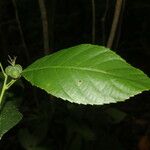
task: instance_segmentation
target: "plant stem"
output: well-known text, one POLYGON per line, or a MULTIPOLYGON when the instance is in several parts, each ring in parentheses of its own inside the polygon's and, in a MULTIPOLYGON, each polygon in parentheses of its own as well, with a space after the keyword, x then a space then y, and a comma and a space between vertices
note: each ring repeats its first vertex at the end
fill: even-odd
POLYGON ((6 89, 8 89, 17 81, 13 79, 8 83, 6 85, 6 89))
POLYGON ((122 25, 123 21, 123 16, 125 8, 126 2, 126 0, 123 0, 122 5, 122 9, 121 9, 119 21, 118 26, 118 30, 116 34, 115 43, 114 47, 112 48, 117 49, 118 49, 119 42, 120 38, 122 25))
POLYGON ((104 7, 106 7, 103 15, 101 19, 102 33, 102 43, 105 47, 106 43, 106 26, 105 28, 106 24, 105 26, 106 22, 106 19, 109 7, 109 0, 106 0, 106 6, 104 7))
POLYGON ((0 69, 1 69, 4 76, 4 81, 0 95, 0 110, 1 110, 3 98, 6 90, 10 88, 10 86, 11 86, 17 81, 13 79, 8 83, 7 82, 8 76, 5 72, 1 63, 0 64, 0 69))
POLYGON ((1 62, 0 64, 0 69, 1 69, 4 76, 6 77, 7 76, 3 68, 1 62))
POLYGON ((1 63, 0 62, 0 67, 5 78, 4 81, 2 88, 2 90, 0 94, 0 109, 1 111, 1 106, 3 97, 6 89, 6 85, 8 76, 6 74, 1 63))
POLYGON ((48 24, 47 13, 46 9, 45 0, 38 0, 41 14, 41 17, 43 29, 43 36, 44 50, 45 55, 49 53, 49 33, 48 24))
POLYGON ((20 31, 20 37, 22 41, 22 45, 25 51, 24 50, 27 60, 27 62, 30 62, 30 57, 27 45, 26 46, 26 42, 24 36, 24 35, 21 24, 18 11, 17 7, 16 0, 12 0, 15 11, 16 20, 18 25, 19 33, 20 31))
POLYGON ((7 89, 7 84, 6 86, 8 77, 6 74, 4 81, 2 89, 0 96, 0 108, 1 110, 1 106, 4 94, 7 89))
POLYGON ((95 0, 92 0, 92 41, 93 45, 95 42, 95 38, 96 34, 95 36, 96 28, 96 15, 95 4, 95 0))
POLYGON ((107 44, 108 49, 109 48, 111 48, 114 40, 115 35, 117 28, 120 15, 120 14, 122 7, 123 0, 116 0, 115 10, 114 14, 113 21, 110 33, 107 44))

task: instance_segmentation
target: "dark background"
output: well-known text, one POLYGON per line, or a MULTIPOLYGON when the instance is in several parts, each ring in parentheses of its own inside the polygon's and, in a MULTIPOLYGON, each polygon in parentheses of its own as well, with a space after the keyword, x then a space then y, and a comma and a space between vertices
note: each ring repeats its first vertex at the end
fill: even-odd
MULTIPOLYGON (((33 87, 22 79, 19 84, 13 87, 9 93, 13 93, 14 99, 18 101, 20 110, 24 116, 23 120, 19 124, 6 134, 0 142, 0 150, 18 150, 30 148, 36 150, 109 150, 137 150, 135 149, 145 150, 138 147, 142 139, 146 137, 146 146, 150 145, 149 139, 150 129, 150 96, 149 92, 145 92, 130 99, 125 102, 111 105, 97 106, 86 106, 73 104, 52 98, 47 95, 42 91, 33 87), (126 116, 119 120, 113 120, 113 117, 106 111, 111 108, 116 110, 121 114, 125 112, 126 116)), ((16 8, 12 0, 0 0, 0 61, 4 66, 8 65, 8 55, 13 56, 17 56, 17 63, 21 64, 24 68, 39 58, 45 55, 43 45, 43 30, 38 0, 15 0, 16 8), (16 11, 19 18, 16 18, 16 11)), ((83 43, 92 43, 92 6, 90 0, 45 0, 49 30, 49 47, 48 52, 52 53, 64 48, 83 43)), ((125 0, 124 7, 121 17, 112 49, 134 66, 141 69, 150 77, 150 18, 150 0, 125 0)), ((102 19, 106 10, 106 0, 95 0, 96 18, 96 29, 95 44, 102 45, 106 45, 112 22, 115 5, 115 0, 109 0, 108 10, 103 24, 102 19)))

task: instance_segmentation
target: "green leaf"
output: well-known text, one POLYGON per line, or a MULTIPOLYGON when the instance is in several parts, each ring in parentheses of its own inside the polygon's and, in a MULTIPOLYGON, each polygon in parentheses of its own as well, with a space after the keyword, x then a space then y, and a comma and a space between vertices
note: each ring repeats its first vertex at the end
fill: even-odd
POLYGON ((0 113, 0 139, 1 139, 3 135, 16 125, 22 118, 22 114, 19 112, 14 103, 10 101, 11 102, 7 102, 4 106, 4 107, 0 113))
POLYGON ((115 103, 119 101, 123 101, 128 98, 144 91, 150 89, 150 79, 141 71, 133 67, 124 60, 119 56, 112 51, 107 48, 100 46, 88 44, 84 44, 62 50, 51 55, 43 57, 32 64, 24 70, 22 75, 30 82, 34 85, 42 89, 55 96, 71 102, 79 103, 84 104, 98 104, 115 103))

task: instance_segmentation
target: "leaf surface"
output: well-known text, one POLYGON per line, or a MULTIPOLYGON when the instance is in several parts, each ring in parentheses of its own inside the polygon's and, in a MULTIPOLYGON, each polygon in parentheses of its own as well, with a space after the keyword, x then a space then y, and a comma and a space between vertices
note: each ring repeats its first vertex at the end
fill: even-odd
POLYGON ((57 97, 73 102, 80 104, 96 104, 98 105, 111 103, 115 103, 119 101, 123 101, 128 98, 144 91, 150 89, 150 80, 148 76, 138 69, 134 68, 114 52, 107 48, 100 46, 88 44, 83 44, 76 46, 59 51, 51 55, 46 56, 38 60, 32 64, 24 70, 22 75, 30 82, 34 85, 40 88, 57 97))
POLYGON ((18 110, 13 102, 8 102, 3 106, 5 107, 1 110, 0 115, 0 138, 1 140, 2 136, 12 128, 22 119, 22 115, 18 110))

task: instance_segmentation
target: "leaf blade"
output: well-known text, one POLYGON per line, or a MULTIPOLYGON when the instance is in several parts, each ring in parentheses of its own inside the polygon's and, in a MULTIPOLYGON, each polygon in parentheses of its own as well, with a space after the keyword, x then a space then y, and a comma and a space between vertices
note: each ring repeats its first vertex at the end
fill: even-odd
POLYGON ((104 47, 93 45, 87 44, 83 44, 63 50, 56 53, 42 58, 38 60, 23 71, 23 76, 34 85, 38 86, 54 96, 62 98, 62 99, 81 104, 100 104, 113 103, 119 101, 123 101, 128 98, 144 91, 150 89, 150 79, 141 71, 133 67, 124 60, 119 56, 112 51, 104 47))
POLYGON ((0 115, 0 139, 1 139, 3 135, 7 132, 17 124, 18 124, 21 119, 22 119, 22 115, 18 110, 13 102, 8 102, 3 106, 5 107, 1 110, 0 115))

